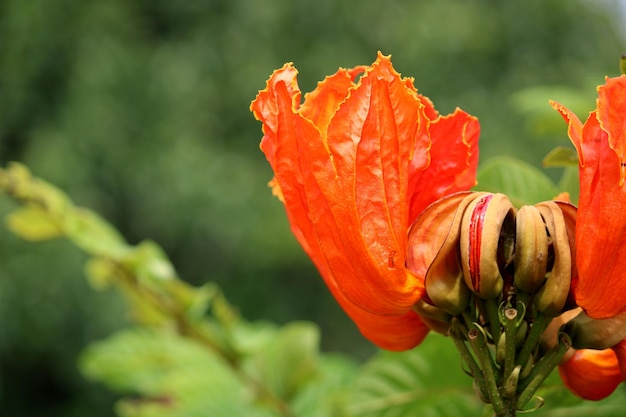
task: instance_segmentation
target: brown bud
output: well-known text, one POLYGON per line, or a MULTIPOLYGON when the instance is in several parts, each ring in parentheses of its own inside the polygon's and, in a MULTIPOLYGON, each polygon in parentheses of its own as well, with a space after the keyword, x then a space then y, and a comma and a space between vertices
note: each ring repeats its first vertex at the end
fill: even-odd
POLYGON ((480 193, 472 193, 464 198, 459 204, 450 225, 449 231, 439 251, 428 269, 425 279, 425 286, 428 296, 434 305, 454 316, 459 314, 469 305, 470 292, 463 279, 463 273, 459 261, 458 250, 461 231, 460 227, 462 219, 468 205, 484 194, 480 193))
POLYGON ((513 221, 514 209, 508 198, 502 194, 488 194, 480 198, 473 200, 466 210, 462 221, 460 246, 461 250, 461 262, 463 270, 463 275, 467 286, 482 299, 497 298, 502 293, 503 283, 498 260, 498 250, 501 234, 505 221, 513 221))
POLYGON ((517 288, 528 293, 532 293, 536 290, 543 284, 545 280, 548 258, 548 237, 545 224, 538 209, 533 206, 523 206, 517 211, 516 216, 515 258, 514 263, 514 282, 517 288))
POLYGON ((626 337, 626 313, 622 313, 612 318, 595 320, 589 317, 583 312, 582 312, 566 323, 563 328, 563 332, 567 333, 570 337, 572 342, 572 347, 576 349, 594 349, 601 350, 613 347, 626 337))
POLYGON ((552 268, 548 273, 545 283, 537 292, 535 296, 534 302, 538 310, 544 314, 554 317, 558 316, 564 308, 570 288, 572 268, 572 259, 565 220, 560 208, 555 202, 551 201, 537 204, 536 206, 543 218, 547 228, 552 245, 554 254, 554 260, 552 268))

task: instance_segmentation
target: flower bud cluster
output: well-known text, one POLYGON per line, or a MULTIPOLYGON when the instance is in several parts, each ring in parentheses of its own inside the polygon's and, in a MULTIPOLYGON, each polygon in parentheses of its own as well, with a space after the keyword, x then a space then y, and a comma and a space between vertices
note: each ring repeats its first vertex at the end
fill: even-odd
POLYGON ((459 349, 480 393, 494 408, 513 403, 517 409, 523 409, 534 394, 536 389, 558 363, 572 343, 566 333, 559 333, 552 349, 546 352, 541 349, 541 338, 552 319, 574 306, 569 303, 572 278, 576 274, 573 238, 576 210, 567 203, 549 201, 516 209, 506 195, 474 192, 450 196, 428 207, 418 218, 409 232, 407 267, 415 273, 423 263, 429 264, 424 277, 426 295, 413 307, 432 329, 451 336, 459 349), (438 245, 431 259, 424 260, 421 241, 426 238, 423 225, 432 223, 434 218, 446 225, 432 234, 445 230, 445 236, 430 236, 438 245), (449 209, 453 200, 456 208, 449 209))
MULTIPOLYGON (((519 299, 530 313, 531 308, 551 317, 559 315, 566 306, 572 277, 574 252, 570 242, 573 231, 569 229, 572 222, 568 221, 567 204, 550 201, 516 209, 505 194, 477 193, 468 193, 460 202, 451 217, 449 231, 424 277, 427 298, 416 305, 418 312, 428 317, 449 322, 452 316, 459 315, 468 308, 471 296, 481 301, 496 300, 497 304, 504 302, 515 305, 519 299), (433 315, 431 306, 441 310, 433 315)), ((413 239, 422 237, 413 234, 414 227, 409 234, 408 268, 411 269, 413 239)), ((421 215, 427 217, 437 211, 437 203, 429 208, 421 215)))

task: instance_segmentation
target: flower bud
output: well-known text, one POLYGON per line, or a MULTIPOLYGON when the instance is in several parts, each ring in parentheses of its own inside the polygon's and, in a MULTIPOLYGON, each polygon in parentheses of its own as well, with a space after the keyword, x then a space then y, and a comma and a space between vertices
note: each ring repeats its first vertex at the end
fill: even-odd
POLYGON ((419 299, 412 309, 419 314, 422 318, 426 318, 444 323, 450 323, 452 316, 444 310, 429 303, 423 299, 419 299))
POLYGON ((428 296, 434 305, 454 316, 459 314, 469 305, 470 291, 463 279, 463 272, 459 263, 458 250, 461 231, 460 227, 462 219, 467 207, 485 193, 473 193, 466 196, 459 204, 453 218, 447 235, 439 251, 427 271, 425 279, 425 286, 428 296))
POLYGON ((593 319, 589 317, 583 312, 569 321, 564 325, 563 332, 567 333, 571 338, 572 342, 572 347, 576 349, 592 349, 601 350, 610 348, 616 345, 626 337, 626 313, 622 313, 614 317, 607 319, 593 319))
POLYGON ((506 333, 502 332, 497 342, 495 347, 497 348, 495 350, 496 354, 496 362, 501 365, 504 364, 506 352, 506 333))
POLYGON ((538 209, 533 206, 523 206, 517 211, 516 216, 515 256, 514 265, 514 282, 517 288, 528 293, 532 293, 536 290, 543 284, 545 280, 548 258, 548 237, 545 224, 538 209))
POLYGON ((536 293, 534 301, 536 306, 539 311, 548 316, 556 317, 561 313, 565 305, 570 288, 572 267, 572 259, 565 220, 562 212, 558 205, 552 201, 548 201, 536 205, 544 220, 549 234, 549 241, 552 245, 554 256, 553 264, 544 284, 536 293))
POLYGON ((508 223, 507 227, 512 224, 514 216, 514 209, 508 198, 502 194, 489 194, 477 199, 473 200, 464 213, 461 229, 461 262, 463 270, 463 276, 468 287, 481 298, 486 299, 498 297, 502 291, 503 285, 503 280, 500 270, 498 259, 498 252, 504 224, 508 223))
POLYGON ((520 379, 520 375, 522 367, 521 365, 517 365, 513 370, 506 380, 503 386, 503 396, 506 398, 515 398, 517 388, 519 379, 520 379))

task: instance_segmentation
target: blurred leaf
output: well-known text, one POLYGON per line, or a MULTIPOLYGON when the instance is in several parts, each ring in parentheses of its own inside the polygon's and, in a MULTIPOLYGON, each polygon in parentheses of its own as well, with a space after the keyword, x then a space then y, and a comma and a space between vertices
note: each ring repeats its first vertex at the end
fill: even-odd
POLYGON ((64 228, 67 236, 73 243, 88 254, 108 256, 115 258, 119 257, 128 250, 125 240, 119 233, 119 232, 100 216, 91 210, 76 207, 71 210, 66 212, 64 228))
POLYGON ((545 167, 572 167, 570 166, 578 167, 578 156, 575 149, 570 147, 558 146, 546 155, 541 163, 545 167))
POLYGON ((139 394, 139 398, 121 400, 116 408, 121 417, 131 417, 254 416, 271 416, 269 412, 255 409, 251 404, 251 397, 242 381, 221 357, 196 343, 169 333, 153 331, 146 328, 135 328, 121 331, 104 341, 92 344, 83 353, 80 359, 80 368, 87 377, 102 382, 112 389, 124 393, 139 394))
POLYGON ((85 267, 85 273, 89 282, 94 289, 100 290, 108 288, 113 283, 118 272, 114 264, 105 258, 98 258, 94 257, 87 260, 85 267))
POLYGON ((10 213, 6 218, 7 226, 13 233, 26 240, 31 241, 42 241, 52 239, 61 236, 63 232, 57 223, 50 216, 47 212, 36 206, 28 205, 17 209, 10 213))
POLYGON ((555 184, 542 172, 533 166, 511 157, 496 157, 491 159, 481 166, 477 176, 478 184, 476 189, 484 191, 504 193, 508 196, 514 205, 519 206, 527 204, 532 204, 551 199, 558 195, 559 191, 555 184))
POLYGON ((38 178, 33 177, 29 169, 25 165, 15 162, 11 162, 6 169, 0 169, 0 188, 4 190, 7 194, 14 196, 17 200, 28 201, 41 206, 45 211, 50 212, 53 216, 57 216, 63 213, 71 207, 71 203, 65 193, 58 188, 38 178))
POLYGON ((242 355, 251 355, 260 351, 263 347, 268 345, 278 332, 278 326, 273 323, 266 321, 261 321, 249 322, 241 320, 231 328, 232 343, 236 352, 242 355))
POLYGON ((590 111, 593 105, 594 101, 593 90, 583 92, 581 88, 575 88, 564 86, 553 86, 545 85, 525 88, 512 94, 510 100, 513 108, 526 117, 528 128, 536 137, 549 135, 560 139, 564 134, 564 125, 562 119, 557 112, 553 110, 549 104, 549 100, 553 100, 564 104, 576 114, 584 114, 590 111))
POLYGON ((301 386, 309 381, 315 374, 318 363, 319 337, 319 329, 315 324, 307 322, 291 322, 282 327, 266 347, 257 354, 250 357, 244 365, 244 369, 256 380, 263 381, 265 385, 274 396, 287 401, 294 395, 301 386))
POLYGON ((295 415, 302 417, 346 417, 346 404, 358 367, 354 360, 348 357, 338 355, 324 354, 320 359, 316 376, 298 392, 291 404, 295 415))
POLYGON ((429 415, 441 417, 481 416, 484 406, 477 398, 472 388, 472 380, 462 371, 460 358, 451 340, 433 333, 418 347, 410 351, 400 353, 388 352, 380 352, 362 368, 354 383, 348 409, 350 417, 408 417, 429 415))
POLYGON ((142 283, 148 287, 158 288, 163 285, 163 282, 172 280, 176 278, 176 273, 167 256, 159 245, 152 241, 147 240, 142 242, 124 259, 124 263, 131 269, 142 283))
POLYGON ((578 203, 580 190, 579 183, 579 172, 578 167, 566 167, 563 172, 558 185, 559 190, 565 192, 569 193, 571 203, 576 204, 578 203))

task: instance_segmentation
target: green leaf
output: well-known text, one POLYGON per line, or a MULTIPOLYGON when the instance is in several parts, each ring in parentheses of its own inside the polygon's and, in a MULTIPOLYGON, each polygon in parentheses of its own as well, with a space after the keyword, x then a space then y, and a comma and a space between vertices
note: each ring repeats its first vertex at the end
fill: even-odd
POLYGON ((346 403, 358 368, 356 362, 351 358, 335 354, 325 354, 320 357, 318 369, 314 378, 299 391, 291 404, 294 414, 300 417, 346 417, 346 403))
POLYGON ((143 284, 150 288, 160 288, 165 281, 170 281, 176 279, 176 273, 174 268, 161 247, 152 241, 148 240, 142 242, 124 259, 124 263, 129 267, 143 284))
POLYGON ((571 203, 576 204, 578 203, 580 191, 579 180, 579 172, 578 167, 568 167, 564 169, 564 170, 559 182, 558 186, 560 190, 569 194, 570 199, 571 203))
POLYGON ((56 218, 57 218, 73 206, 65 193, 56 187, 38 178, 33 177, 28 168, 23 164, 11 162, 6 169, 0 169, 0 188, 9 195, 24 203, 35 203, 56 218))
POLYGON ((535 167, 517 159, 509 157, 496 157, 483 164, 479 170, 477 178, 478 182, 476 189, 481 191, 498 192, 506 194, 515 206, 519 206, 530 204, 534 204, 542 201, 551 200, 559 194, 558 187, 545 174, 535 167))
POLYGON ((7 226, 13 233, 22 238, 29 241, 44 241, 59 237, 63 233, 61 228, 47 212, 37 206, 27 205, 17 209, 9 214, 6 219, 7 226))
POLYGON ((349 415, 355 417, 407 417, 420 416, 459 417, 481 416, 484 406, 477 398, 472 388, 472 380, 462 371, 460 358, 451 340, 437 334, 432 334, 418 347, 413 350, 399 353, 391 352, 381 352, 365 364, 355 381, 348 407, 349 415))
POLYGON ((576 114, 587 114, 591 109, 594 97, 587 91, 564 86, 551 86, 547 85, 530 87, 517 91, 511 96, 510 101, 512 108, 525 117, 526 121, 526 128, 532 133, 531 138, 539 138, 548 136, 561 140, 565 137, 565 132, 563 120, 558 114, 549 104, 549 100, 554 100, 561 103, 567 103, 569 109, 576 114))
POLYGON ((262 321, 248 322, 243 320, 239 320, 229 327, 231 339, 231 343, 238 354, 243 356, 256 354, 271 342, 276 336, 278 332, 278 326, 273 323, 266 321, 262 321))
POLYGON ((85 265, 85 273, 89 282, 94 289, 101 290, 105 289, 115 282, 115 278, 118 273, 117 267, 108 259, 96 257, 88 259, 85 265))
POLYGON ((243 382, 223 359, 209 349, 173 333, 160 332, 146 328, 134 328, 121 331, 104 341, 90 345, 80 358, 80 368, 88 378, 102 382, 114 390, 140 396, 132 399, 123 399, 117 405, 116 410, 121 417, 185 417, 208 416, 271 416, 267 410, 258 409, 251 404, 251 396, 243 382))
POLYGON ((579 162, 577 153, 574 149, 570 147, 558 146, 548 153, 543 159, 542 164, 545 167, 578 167, 579 162))
POLYGON ((319 329, 315 324, 308 322, 291 322, 281 328, 273 339, 258 353, 250 357, 244 365, 244 369, 256 380, 263 381, 265 385, 273 395, 287 402, 298 390, 301 386, 309 381, 315 374, 318 364, 319 338, 319 329))
POLYGON ((128 247, 124 239, 117 230, 96 213, 90 210, 82 208, 74 208, 70 211, 68 211, 65 219, 64 230, 67 237, 78 247, 89 254, 118 258, 128 251, 128 247))

